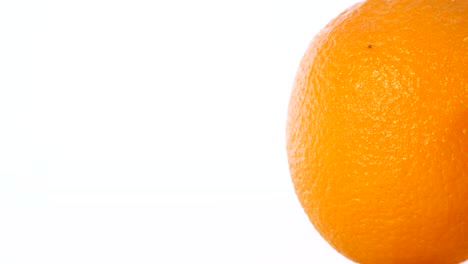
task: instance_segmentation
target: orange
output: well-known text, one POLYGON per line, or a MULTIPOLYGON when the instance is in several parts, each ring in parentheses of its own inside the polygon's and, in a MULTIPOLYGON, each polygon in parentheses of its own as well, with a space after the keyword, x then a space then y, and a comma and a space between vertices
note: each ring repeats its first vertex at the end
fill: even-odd
POLYGON ((310 220, 321 235, 338 251, 355 262, 378 264, 393 263, 444 264, 460 263, 468 258, 468 0, 369 0, 353 6, 334 19, 314 38, 301 62, 292 91, 288 112, 287 129, 287 152, 292 181, 299 200, 310 220))

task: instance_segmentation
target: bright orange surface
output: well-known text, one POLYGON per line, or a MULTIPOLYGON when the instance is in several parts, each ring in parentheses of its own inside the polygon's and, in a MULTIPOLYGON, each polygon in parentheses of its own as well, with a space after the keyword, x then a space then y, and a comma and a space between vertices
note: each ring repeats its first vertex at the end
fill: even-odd
POLYGON ((290 100, 287 125, 287 149, 291 175, 297 195, 310 220, 322 236, 337 250, 354 261, 365 264, 406 263, 442 263, 453 264, 468 259, 468 0, 370 0, 354 6, 337 17, 314 38, 300 65, 290 100))

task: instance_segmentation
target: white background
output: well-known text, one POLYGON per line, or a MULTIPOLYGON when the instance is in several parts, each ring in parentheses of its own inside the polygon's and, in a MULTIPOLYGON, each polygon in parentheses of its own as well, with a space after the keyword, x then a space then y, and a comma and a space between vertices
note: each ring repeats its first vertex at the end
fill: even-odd
POLYGON ((0 1, 0 264, 143 263, 351 263, 331 248, 314 230, 296 199, 289 176, 285 148, 285 122, 290 90, 299 61, 312 38, 327 22, 356 1, 351 0, 319 1, 143 1, 139 0, 25 1, 0 1))

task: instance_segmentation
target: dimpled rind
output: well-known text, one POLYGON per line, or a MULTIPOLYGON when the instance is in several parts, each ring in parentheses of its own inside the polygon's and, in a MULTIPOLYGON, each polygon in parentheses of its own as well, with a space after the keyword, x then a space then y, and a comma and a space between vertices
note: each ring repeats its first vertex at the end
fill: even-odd
POLYGON ((296 193, 307 215, 317 230, 338 252, 359 263, 443 263, 454 264, 468 259, 468 1, 450 0, 417 0, 409 1, 373 0, 354 5, 328 24, 312 41, 299 67, 290 100, 287 124, 287 150, 291 176, 296 193))

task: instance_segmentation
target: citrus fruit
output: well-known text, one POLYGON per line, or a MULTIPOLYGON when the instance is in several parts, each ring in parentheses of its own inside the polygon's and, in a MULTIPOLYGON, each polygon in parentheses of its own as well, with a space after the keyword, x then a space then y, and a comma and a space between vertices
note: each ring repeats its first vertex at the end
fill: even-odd
POLYGON ((352 6, 333 20, 313 39, 302 60, 295 80, 289 104, 286 136, 289 167, 295 191, 304 210, 319 233, 338 251, 350 259, 360 263, 448 263, 460 263, 468 258, 468 0, 369 0, 352 6))

